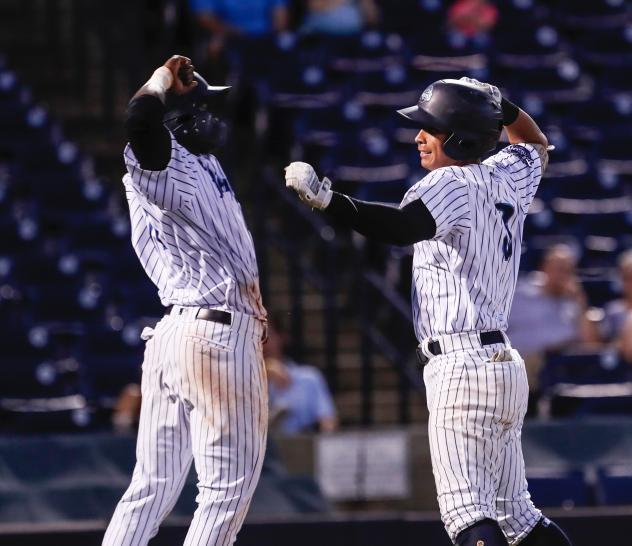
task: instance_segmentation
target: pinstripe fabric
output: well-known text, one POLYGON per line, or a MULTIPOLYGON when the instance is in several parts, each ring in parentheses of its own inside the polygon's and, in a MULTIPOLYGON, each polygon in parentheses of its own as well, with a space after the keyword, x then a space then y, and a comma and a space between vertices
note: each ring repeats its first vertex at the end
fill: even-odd
POLYGON ((137 461, 130 484, 116 508, 104 537, 103 546, 145 546, 157 532, 159 524, 173 508, 193 461, 198 477, 197 507, 184 546, 231 546, 242 524, 261 471, 267 430, 267 387, 261 347, 266 315, 260 296, 254 246, 239 205, 217 160, 212 156, 194 156, 172 139, 171 160, 163 171, 142 171, 129 145, 124 152, 128 172, 123 180, 129 205, 132 228, 132 244, 145 271, 158 288, 161 303, 174 307, 153 329, 143 331, 146 347, 143 365, 142 404, 136 451, 137 461), (195 318, 200 307, 228 310, 233 318, 230 325, 195 318))
POLYGON ((148 338, 143 366, 142 393, 143 399, 136 451, 137 461, 131 483, 116 508, 103 540, 103 546, 145 546, 157 532, 160 523, 173 507, 180 493, 193 459, 198 476, 197 506, 184 545, 230 546, 243 522, 261 470, 267 432, 267 390, 261 346, 264 324, 251 316, 235 313, 231 326, 193 318, 197 308, 176 308, 160 321, 154 331, 147 328, 143 335, 148 338))
POLYGON ((518 275, 524 219, 538 187, 546 161, 546 152, 526 143, 507 147, 481 164, 436 169, 411 188, 402 201, 402 206, 416 199, 422 199, 438 225, 433 240, 417 243, 414 248, 412 300, 416 334, 422 350, 430 359, 424 370, 429 414, 429 434, 431 454, 441 516, 453 542, 460 532, 481 519, 490 518, 498 521, 509 543, 518 544, 539 521, 541 514, 531 501, 526 484, 520 437, 528 396, 528 386, 523 360, 515 349, 507 350, 501 362, 491 361, 495 352, 510 347, 509 343, 482 347, 479 335, 480 331, 505 330, 518 275), (431 341, 438 341, 443 354, 435 356, 427 350, 431 341))
POLYGON ((264 318, 266 314, 261 301, 257 263, 252 238, 246 226, 241 208, 217 159, 212 156, 195 156, 182 147, 172 137, 172 154, 167 168, 162 171, 149 171, 141 169, 129 145, 125 148, 124 157, 128 173, 123 178, 129 205, 132 233, 132 244, 146 273, 158 288, 162 305, 182 305, 229 309, 264 318))
POLYGON ((491 362, 490 357, 503 345, 492 345, 482 348, 469 347, 432 358, 423 371, 428 396, 430 450, 440 510, 445 527, 453 541, 460 532, 481 519, 490 518, 498 521, 510 544, 516 544, 530 532, 540 519, 542 513, 532 504, 527 488, 520 439, 520 435, 528 399, 528 387, 524 363, 516 350, 511 350, 513 361, 491 362))
POLYGON ((540 155, 534 146, 528 145, 511 145, 481 164, 437 169, 413 186, 404 197, 401 207, 416 199, 421 199, 433 215, 437 225, 437 234, 433 240, 414 244, 412 300, 416 336, 419 340, 448 333, 478 330, 505 330, 519 269, 520 251, 524 218, 539 184, 542 172, 540 155), (505 222, 498 206, 507 205, 514 210, 505 222), (512 254, 507 258, 503 251, 505 237, 510 237, 512 254))

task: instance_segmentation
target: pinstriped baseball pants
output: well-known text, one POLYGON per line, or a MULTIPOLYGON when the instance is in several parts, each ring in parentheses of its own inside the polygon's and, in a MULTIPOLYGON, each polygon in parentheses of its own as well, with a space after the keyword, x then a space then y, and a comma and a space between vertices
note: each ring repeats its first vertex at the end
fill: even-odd
POLYGON ((517 544, 530 532, 540 519, 541 513, 532 503, 527 487, 521 444, 521 430, 527 406, 528 388, 524 362, 517 351, 511 350, 512 361, 492 362, 491 357, 501 345, 492 345, 480 348, 457 350, 433 357, 424 368, 424 374, 429 412, 429 438, 432 464, 442 519, 450 538, 454 541, 459 533, 477 521, 487 518, 497 520, 509 543, 517 544))
POLYGON ((103 540, 103 546, 146 546, 177 501, 193 460, 198 478, 197 508, 184 542, 185 546, 229 546, 233 544, 245 517, 259 477, 264 456, 267 428, 267 387, 261 347, 264 326, 262 321, 234 312, 232 326, 194 318, 197 308, 180 308, 176 305, 170 315, 163 317, 154 330, 148 329, 142 335, 147 342, 142 370, 142 403, 136 450, 137 460, 130 485, 117 505, 103 540))

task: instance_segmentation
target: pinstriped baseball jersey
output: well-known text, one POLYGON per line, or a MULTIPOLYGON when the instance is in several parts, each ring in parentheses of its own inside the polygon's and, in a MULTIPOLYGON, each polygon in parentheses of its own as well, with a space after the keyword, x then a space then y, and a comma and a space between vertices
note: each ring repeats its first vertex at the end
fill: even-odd
POLYGON ((231 546, 246 516, 261 470, 267 434, 268 411, 262 343, 265 332, 265 310, 261 303, 253 243, 239 206, 216 158, 191 154, 171 137, 171 157, 164 171, 142 171, 130 146, 124 151, 128 173, 124 178, 132 223, 132 243, 147 274, 158 287, 162 304, 173 306, 154 329, 146 328, 142 337, 146 342, 142 379, 142 403, 136 451, 137 461, 131 482, 115 510, 103 539, 103 546, 146 546, 178 499, 193 460, 198 478, 197 506, 183 546, 231 546), (228 311, 200 314, 201 307, 228 311))
POLYGON ((435 170, 409 189, 400 206, 420 198, 434 217, 437 227, 434 239, 414 244, 412 301, 415 330, 418 339, 474 330, 505 330, 518 273, 524 219, 541 179, 546 152, 531 144, 517 144, 509 146, 480 164, 472 164, 462 167, 446 167, 435 170))
POLYGON ((258 281, 258 271, 252 237, 246 226, 241 208, 217 159, 211 155, 195 156, 180 145, 171 134, 171 157, 167 168, 161 171, 148 171, 141 168, 130 146, 126 147, 124 155, 128 173, 123 178, 130 210, 133 246, 146 273, 158 288, 162 305, 182 305, 234 310, 264 319, 266 314, 262 304, 258 281))

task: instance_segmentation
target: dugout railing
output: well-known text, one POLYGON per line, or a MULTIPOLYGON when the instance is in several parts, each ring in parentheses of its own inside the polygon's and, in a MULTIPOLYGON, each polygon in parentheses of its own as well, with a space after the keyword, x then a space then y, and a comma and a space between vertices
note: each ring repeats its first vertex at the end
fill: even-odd
POLYGON ((382 275, 371 269, 363 245, 356 245, 346 231, 337 231, 319 214, 302 205, 295 196, 286 190, 284 183, 277 174, 268 173, 257 192, 255 213, 255 226, 262 287, 265 301, 274 307, 274 296, 270 289, 269 255, 273 248, 286 255, 291 317, 289 328, 292 339, 291 353, 299 359, 305 352, 306 320, 313 320, 310 313, 305 307, 305 286, 309 283, 320 291, 323 297, 322 318, 325 336, 324 345, 325 374, 332 391, 338 391, 339 366, 338 339, 340 316, 348 317, 356 323, 360 340, 361 375, 360 386, 360 424, 367 426, 375 424, 375 390, 381 387, 376 381, 375 358, 378 353, 395 366, 398 379, 397 419, 400 424, 411 423, 410 400, 412 390, 423 391, 423 384, 415 356, 416 343, 413 331, 410 306, 382 275))

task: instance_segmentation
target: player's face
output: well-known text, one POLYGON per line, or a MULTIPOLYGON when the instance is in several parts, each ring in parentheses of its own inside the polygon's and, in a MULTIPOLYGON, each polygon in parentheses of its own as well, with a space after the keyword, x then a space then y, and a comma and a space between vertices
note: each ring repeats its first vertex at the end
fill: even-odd
POLYGON ((447 135, 427 129, 420 130, 415 139, 420 156, 421 167, 431 171, 443 167, 457 164, 458 162, 447 156, 443 150, 443 143, 446 139, 447 135))

